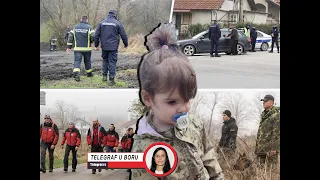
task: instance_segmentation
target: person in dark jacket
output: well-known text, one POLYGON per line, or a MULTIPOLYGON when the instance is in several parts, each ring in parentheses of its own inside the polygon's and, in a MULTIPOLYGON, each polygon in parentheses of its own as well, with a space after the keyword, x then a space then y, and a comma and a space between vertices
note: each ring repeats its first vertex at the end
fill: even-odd
POLYGON ((250 29, 250 36, 252 49, 250 50, 253 52, 257 52, 255 51, 255 47, 257 36, 257 32, 255 27, 254 27, 250 29))
POLYGON ((238 127, 236 123, 236 121, 232 116, 231 118, 231 113, 229 110, 225 110, 222 115, 223 115, 224 124, 222 127, 222 133, 221 138, 219 142, 219 147, 216 149, 219 149, 229 156, 229 157, 233 157, 234 153, 235 155, 236 145, 236 141, 238 129, 238 127))
POLYGON ((50 51, 56 51, 57 41, 56 37, 55 39, 54 36, 51 36, 50 41, 50 51))
MULTIPOLYGON (((98 120, 99 119, 94 118, 93 121, 93 125, 91 130, 89 127, 87 135, 87 141, 89 148, 90 150, 91 148, 91 152, 103 152, 104 145, 104 136, 108 135, 107 134, 106 130, 101 125, 98 120)), ((92 174, 94 174, 96 173, 96 169, 92 169, 92 174)), ((97 170, 100 172, 101 172, 101 169, 97 170)))
POLYGON ((46 157, 46 151, 48 148, 49 154, 49 172, 53 172, 54 156, 54 151, 55 147, 58 142, 59 138, 59 131, 57 126, 47 114, 44 119, 45 120, 44 123, 40 125, 40 140, 41 140, 40 144, 41 150, 40 149, 41 159, 41 165, 40 172, 41 170, 44 174, 46 171, 45 161, 46 157))
POLYGON ((273 53, 274 43, 276 44, 277 50, 279 54, 279 45, 278 43, 279 31, 276 24, 273 26, 273 28, 271 32, 272 39, 271 50, 268 52, 273 53))
POLYGON ((70 28, 67 28, 64 39, 66 40, 64 41, 68 41, 68 39, 70 32, 70 28))
POLYGON ((231 54, 233 55, 237 55, 238 53, 237 49, 238 39, 238 33, 236 27, 235 29, 235 25, 231 25, 231 29, 232 29, 230 34, 227 35, 227 37, 230 37, 230 42, 231 54))
POLYGON ((221 36, 221 33, 219 25, 218 26, 216 19, 213 24, 210 27, 208 35, 209 33, 209 39, 211 40, 211 44, 210 55, 212 57, 221 57, 218 53, 219 40, 221 36), (215 55, 213 55, 213 54, 213 49, 215 53, 215 55))
POLYGON ((67 129, 66 130, 63 135, 63 138, 61 144, 61 148, 63 149, 64 147, 65 141, 67 145, 66 146, 64 158, 64 171, 67 172, 68 170, 68 160, 70 151, 72 151, 72 172, 74 172, 76 171, 77 161, 77 151, 81 143, 81 136, 79 130, 75 127, 73 122, 70 122, 67 129))
POLYGON ((92 50, 91 45, 94 39, 94 30, 88 23, 88 17, 86 16, 82 16, 81 21, 78 25, 77 23, 70 32, 68 38, 67 48, 66 52, 70 54, 72 46, 74 45, 74 67, 73 72, 74 78, 76 81, 80 81, 80 70, 81 66, 82 56, 84 57, 84 61, 86 72, 88 77, 92 77, 93 76, 92 72, 91 63, 91 52, 92 50))
POLYGON ((120 38, 119 35, 120 35, 123 42, 125 49, 128 45, 128 39, 125 30, 123 26, 117 19, 117 13, 115 10, 111 10, 107 18, 101 21, 98 25, 96 29, 95 36, 95 44, 96 50, 98 47, 101 41, 101 45, 103 62, 102 67, 103 65, 103 81, 107 81, 108 72, 109 72, 109 76, 110 84, 111 86, 115 84, 116 66, 118 50, 120 38))

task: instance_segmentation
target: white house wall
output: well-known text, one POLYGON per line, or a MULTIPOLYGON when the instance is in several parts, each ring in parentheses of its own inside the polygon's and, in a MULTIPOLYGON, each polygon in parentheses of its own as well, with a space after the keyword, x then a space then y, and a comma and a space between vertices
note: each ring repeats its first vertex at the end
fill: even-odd
POLYGON ((221 6, 220 10, 225 10, 226 11, 233 10, 233 8, 234 2, 229 0, 224 0, 224 1, 221 6))
MULTIPOLYGON (((211 22, 211 20, 215 20, 216 16, 214 13, 211 17, 211 11, 192 11, 192 24, 198 24, 196 23, 205 24, 210 24, 211 22)), ((228 21, 228 12, 222 11, 216 11, 217 13, 217 20, 220 21, 228 21)))
POLYGON ((248 12, 244 12, 245 22, 249 22, 261 24, 259 23, 265 23, 267 19, 267 14, 248 12))

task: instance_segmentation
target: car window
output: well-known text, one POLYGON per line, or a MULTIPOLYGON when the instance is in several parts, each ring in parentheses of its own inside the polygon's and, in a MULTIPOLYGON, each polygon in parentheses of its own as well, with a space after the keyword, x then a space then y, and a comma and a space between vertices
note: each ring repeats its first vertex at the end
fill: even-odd
POLYGON ((240 38, 241 37, 245 37, 246 36, 242 31, 238 31, 238 37, 240 38))
POLYGON ((206 33, 203 35, 205 39, 209 38, 209 33, 206 33))
POLYGON ((257 32, 257 36, 259 37, 263 37, 263 35, 261 33, 257 32))
POLYGON ((224 35, 226 36, 231 33, 227 31, 221 31, 221 37, 224 37, 224 35))

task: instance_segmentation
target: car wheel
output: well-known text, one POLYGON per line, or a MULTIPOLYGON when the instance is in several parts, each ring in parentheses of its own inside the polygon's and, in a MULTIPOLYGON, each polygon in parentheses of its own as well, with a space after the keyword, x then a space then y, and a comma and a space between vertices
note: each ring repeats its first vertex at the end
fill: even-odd
POLYGON ((195 47, 192 45, 186 45, 185 47, 184 45, 183 52, 184 54, 188 56, 193 56, 195 53, 195 47))
POLYGON ((261 51, 267 51, 268 49, 268 44, 266 43, 262 43, 261 45, 261 49, 260 47, 261 51))
POLYGON ((238 55, 240 55, 244 53, 245 53, 244 48, 241 44, 237 44, 238 55))

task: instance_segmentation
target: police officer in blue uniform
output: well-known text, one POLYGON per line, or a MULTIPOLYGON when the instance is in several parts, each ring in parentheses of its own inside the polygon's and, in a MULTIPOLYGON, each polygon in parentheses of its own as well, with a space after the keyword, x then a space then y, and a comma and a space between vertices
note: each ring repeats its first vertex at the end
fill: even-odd
POLYGON ((116 83, 114 79, 116 74, 116 66, 117 60, 118 50, 120 39, 121 36, 125 49, 128 45, 128 39, 125 30, 123 26, 117 19, 117 13, 115 10, 111 10, 108 15, 108 17, 101 21, 98 25, 95 32, 95 47, 98 48, 100 42, 101 45, 103 62, 103 81, 107 81, 107 76, 109 71, 109 76, 110 84, 112 87, 116 83))
POLYGON ((221 33, 219 25, 218 25, 216 20, 214 20, 214 23, 210 26, 209 33, 209 38, 211 41, 210 56, 213 57, 220 57, 220 55, 218 53, 219 40, 221 36, 221 33), (213 51, 214 53, 215 51, 215 55, 213 55, 213 51), (214 51, 213 50, 214 48, 214 51))

